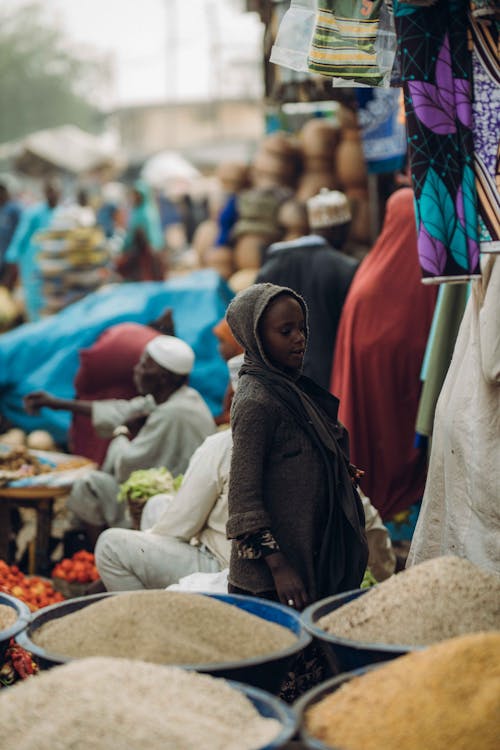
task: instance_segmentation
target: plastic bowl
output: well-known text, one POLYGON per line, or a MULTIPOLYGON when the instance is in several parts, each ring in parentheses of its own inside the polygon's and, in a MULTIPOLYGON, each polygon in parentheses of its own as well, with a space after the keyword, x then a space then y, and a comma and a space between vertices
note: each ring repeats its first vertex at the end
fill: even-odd
MULTIPOLYGON (((305 717, 307 710, 320 701, 328 695, 334 692, 345 683, 355 678, 364 674, 370 670, 379 667, 379 664, 375 664, 369 667, 358 669, 348 673, 344 673, 337 676, 324 682, 318 686, 310 690, 298 699, 293 705, 293 709, 296 715, 299 725, 300 738, 304 746, 310 750, 341 750, 341 748, 333 747, 325 744, 320 740, 311 735, 306 728, 305 717)), ((360 717, 353 717, 354 721, 358 721, 360 717)))
POLYGON ((328 633, 316 624, 321 618, 351 601, 367 593, 371 589, 356 589, 323 599, 311 605, 302 612, 301 619, 305 628, 320 644, 334 674, 349 672, 376 663, 391 660, 412 651, 422 650, 423 647, 399 644, 390 644, 352 640, 347 638, 328 633))
POLYGON ((294 710, 277 697, 259 688, 231 680, 228 680, 228 684, 244 693, 251 702, 262 717, 276 719, 281 725, 281 730, 277 736, 268 744, 257 750, 276 750, 285 746, 292 738, 296 733, 298 725, 298 719, 294 710))
POLYGON ((0 631, 0 666, 3 661, 4 655, 9 645, 11 638, 15 637, 29 625, 31 614, 29 607, 23 602, 17 598, 11 595, 0 593, 0 604, 12 607, 15 611, 17 615, 16 621, 9 627, 0 631))
MULTIPOLYGON (((287 648, 273 653, 236 661, 177 665, 183 668, 249 684, 273 693, 278 693, 288 668, 294 657, 310 644, 312 639, 302 624, 299 613, 280 604, 255 597, 225 594, 208 594, 202 594, 214 598, 284 627, 291 631, 297 638, 296 642, 287 648)), ((41 669, 49 668, 73 660, 69 657, 48 652, 33 642, 31 638, 35 631, 48 621, 67 615, 108 596, 120 595, 120 592, 108 592, 73 599, 41 609, 34 613, 28 626, 17 638, 18 643, 31 652, 36 659, 41 669)))

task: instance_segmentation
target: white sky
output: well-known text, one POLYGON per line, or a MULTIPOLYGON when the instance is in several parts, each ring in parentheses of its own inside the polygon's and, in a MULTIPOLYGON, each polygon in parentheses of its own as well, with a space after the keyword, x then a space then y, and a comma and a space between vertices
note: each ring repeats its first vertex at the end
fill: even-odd
MULTIPOLYGON (((99 94, 99 103, 111 108, 120 105, 181 98, 186 99, 206 98, 227 92, 226 87, 235 95, 238 85, 243 95, 248 89, 243 68, 233 65, 228 68, 227 59, 236 55, 241 58, 253 60, 257 75, 261 52, 262 26, 256 14, 242 13, 239 9, 244 4, 228 0, 43 0, 43 7, 48 20, 64 29, 76 51, 106 53, 114 77, 105 89, 105 99, 99 94)), ((26 4, 27 0, 0 0, 13 6, 26 4)), ((259 88, 260 82, 256 80, 252 86, 259 88)))

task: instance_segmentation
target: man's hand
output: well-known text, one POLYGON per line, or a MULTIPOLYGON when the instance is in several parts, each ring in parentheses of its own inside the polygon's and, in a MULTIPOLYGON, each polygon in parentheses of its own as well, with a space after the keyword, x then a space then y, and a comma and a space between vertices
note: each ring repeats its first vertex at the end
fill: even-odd
POLYGON ((26 412, 31 415, 37 414, 42 407, 56 408, 54 406, 55 398, 48 393, 43 391, 35 391, 26 395, 23 400, 24 407, 26 412))
POLYGON ((279 599, 281 603, 294 608, 300 611, 309 603, 309 597, 301 578, 291 566, 281 552, 276 552, 265 557, 266 562, 272 574, 279 599))

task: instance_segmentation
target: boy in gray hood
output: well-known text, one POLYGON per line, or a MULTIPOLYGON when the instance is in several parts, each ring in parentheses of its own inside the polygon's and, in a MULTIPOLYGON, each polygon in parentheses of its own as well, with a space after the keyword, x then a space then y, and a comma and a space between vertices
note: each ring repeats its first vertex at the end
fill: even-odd
POLYGON ((233 540, 229 577, 230 591, 276 599, 300 610, 312 601, 359 586, 366 568, 367 554, 363 509, 355 488, 356 471, 348 462, 347 432, 337 421, 338 400, 301 373, 307 338, 307 310, 304 300, 291 289, 267 283, 254 285, 237 295, 228 308, 227 319, 235 337, 245 351, 238 387, 231 409, 233 449, 230 477, 227 537, 233 540))

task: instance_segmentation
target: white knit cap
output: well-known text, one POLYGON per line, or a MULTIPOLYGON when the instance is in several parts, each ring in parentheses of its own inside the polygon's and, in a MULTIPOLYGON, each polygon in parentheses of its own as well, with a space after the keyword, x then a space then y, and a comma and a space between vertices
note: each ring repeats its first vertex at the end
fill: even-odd
POLYGON ((312 229, 336 226, 349 222, 351 219, 351 212, 348 200, 345 194, 336 190, 331 191, 326 188, 322 188, 318 194, 308 199, 306 204, 309 224, 312 229))
POLYGON ((191 347, 186 343, 177 337, 165 335, 159 335, 148 342, 145 348, 150 357, 158 364, 164 368, 176 374, 186 375, 190 373, 194 365, 195 355, 191 347))

